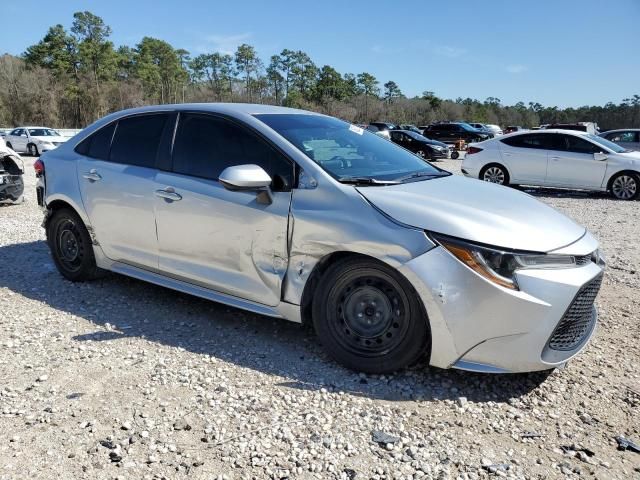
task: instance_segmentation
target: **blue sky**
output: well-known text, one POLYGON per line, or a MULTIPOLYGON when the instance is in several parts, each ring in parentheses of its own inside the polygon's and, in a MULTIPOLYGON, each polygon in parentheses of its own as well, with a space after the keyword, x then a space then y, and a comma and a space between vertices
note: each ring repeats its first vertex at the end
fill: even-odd
POLYGON ((20 0, 3 5, 3 28, 0 32, 0 53, 19 54, 42 38, 49 26, 60 23, 69 28, 74 11, 89 10, 100 16, 112 27, 114 44, 134 45, 144 36, 154 36, 168 41, 176 48, 184 48, 195 54, 217 50, 231 52, 242 42, 253 44, 264 60, 285 48, 305 50, 319 66, 330 64, 343 73, 369 71, 382 83, 394 79, 408 97, 429 90, 444 98, 469 97, 483 99, 491 96, 500 98, 506 105, 522 100, 561 106, 601 105, 609 101, 618 102, 634 94, 640 94, 640 0, 616 0, 608 2, 593 0, 493 0, 475 1, 467 0, 431 2, 406 0, 402 2, 330 0, 314 1, 213 1, 199 0, 165 1, 161 0, 57 1, 20 0), (7 26, 7 18, 16 20, 7 26))

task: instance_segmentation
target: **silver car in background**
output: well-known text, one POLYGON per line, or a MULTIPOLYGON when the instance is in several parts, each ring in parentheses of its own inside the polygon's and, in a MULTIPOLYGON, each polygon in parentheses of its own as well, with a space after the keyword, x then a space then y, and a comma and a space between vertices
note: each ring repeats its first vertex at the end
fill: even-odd
POLYGON ((187 104, 140 108, 112 114, 96 122, 64 145, 43 155, 37 167, 39 198, 46 212, 45 227, 53 259, 61 274, 71 281, 88 280, 108 270, 268 316, 311 323, 328 352, 343 365, 356 370, 379 373, 395 371, 424 358, 433 366, 485 372, 521 372, 550 369, 564 364, 586 346, 596 327, 595 301, 604 271, 597 240, 580 226, 553 209, 518 191, 453 175, 431 165, 411 153, 363 129, 334 118, 305 111, 261 105, 235 104, 187 104))
POLYGON ((527 185, 599 191, 608 191, 615 197, 621 200, 634 200, 640 195, 640 153, 629 150, 601 137, 584 132, 569 130, 540 130, 528 132, 519 132, 473 145, 467 151, 462 166, 462 172, 467 176, 503 185, 527 185))

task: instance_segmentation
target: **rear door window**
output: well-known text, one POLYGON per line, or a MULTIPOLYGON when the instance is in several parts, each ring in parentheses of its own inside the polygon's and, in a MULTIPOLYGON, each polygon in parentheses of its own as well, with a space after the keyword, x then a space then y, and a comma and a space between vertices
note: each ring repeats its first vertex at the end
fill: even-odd
POLYGON ((560 135, 556 134, 526 134, 500 139, 501 142, 510 146, 518 148, 524 148, 550 150, 564 150, 564 144, 560 135))
POLYGON ((118 121, 109 156, 109 161, 124 164, 151 168, 155 166, 156 158, 163 132, 169 118, 169 114, 149 114, 125 118, 118 121))
POLYGON ((212 115, 193 113, 181 114, 173 150, 173 172, 181 174, 204 178, 217 181, 220 174, 226 167, 247 164, 254 164, 263 168, 274 180, 273 188, 283 190, 290 188, 293 180, 293 164, 268 143, 249 130, 226 119, 212 115))

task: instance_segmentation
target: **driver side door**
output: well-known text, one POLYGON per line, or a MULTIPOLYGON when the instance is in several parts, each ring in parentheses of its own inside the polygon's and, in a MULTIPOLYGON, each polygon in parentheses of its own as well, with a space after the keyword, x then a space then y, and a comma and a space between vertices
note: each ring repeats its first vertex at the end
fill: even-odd
POLYGON ((171 170, 158 173, 155 207, 159 252, 159 267, 162 272, 176 278, 226 294, 274 307, 280 302, 282 283, 288 264, 288 247, 289 209, 292 195, 293 163, 263 139, 244 126, 217 115, 194 112, 181 112, 173 148, 171 170), (220 173, 228 166, 254 164, 263 168, 273 178, 271 203, 261 203, 254 191, 229 191, 218 180, 220 173))
POLYGON ((561 134, 564 150, 550 152, 547 171, 547 185, 562 187, 589 188, 601 188, 606 171, 607 161, 594 159, 594 153, 606 153, 603 148, 576 135, 561 134))

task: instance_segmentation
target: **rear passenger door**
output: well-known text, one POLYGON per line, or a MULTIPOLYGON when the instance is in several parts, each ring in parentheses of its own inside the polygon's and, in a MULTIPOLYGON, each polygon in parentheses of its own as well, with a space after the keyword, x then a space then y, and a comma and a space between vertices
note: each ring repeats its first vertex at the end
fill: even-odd
POLYGON ((127 117, 102 128, 80 144, 75 150, 83 156, 78 163, 78 177, 83 203, 100 246, 108 258, 142 268, 157 270, 158 261, 156 227, 154 214, 156 163, 158 156, 169 155, 168 143, 162 143, 163 135, 172 132, 172 121, 174 116, 168 113, 155 113, 127 117))
POLYGON ((561 140, 557 134, 521 134, 500 139, 500 146, 502 158, 510 173, 511 177, 510 182, 515 183, 520 182, 535 185, 544 185, 546 181, 548 161, 549 155, 551 151, 561 144, 561 140))
POLYGON ((271 306, 280 302, 282 281, 288 265, 287 232, 292 183, 294 178, 293 164, 265 140, 244 126, 226 118, 212 114, 181 112, 173 148, 171 170, 159 172, 157 179, 160 189, 174 193, 174 199, 168 198, 163 194, 155 198, 155 205, 159 247, 159 264, 162 271, 179 279, 226 294, 271 306), (258 164, 273 178, 273 203, 267 204, 259 203, 255 191, 228 191, 217 179, 226 167, 244 164, 258 164))

